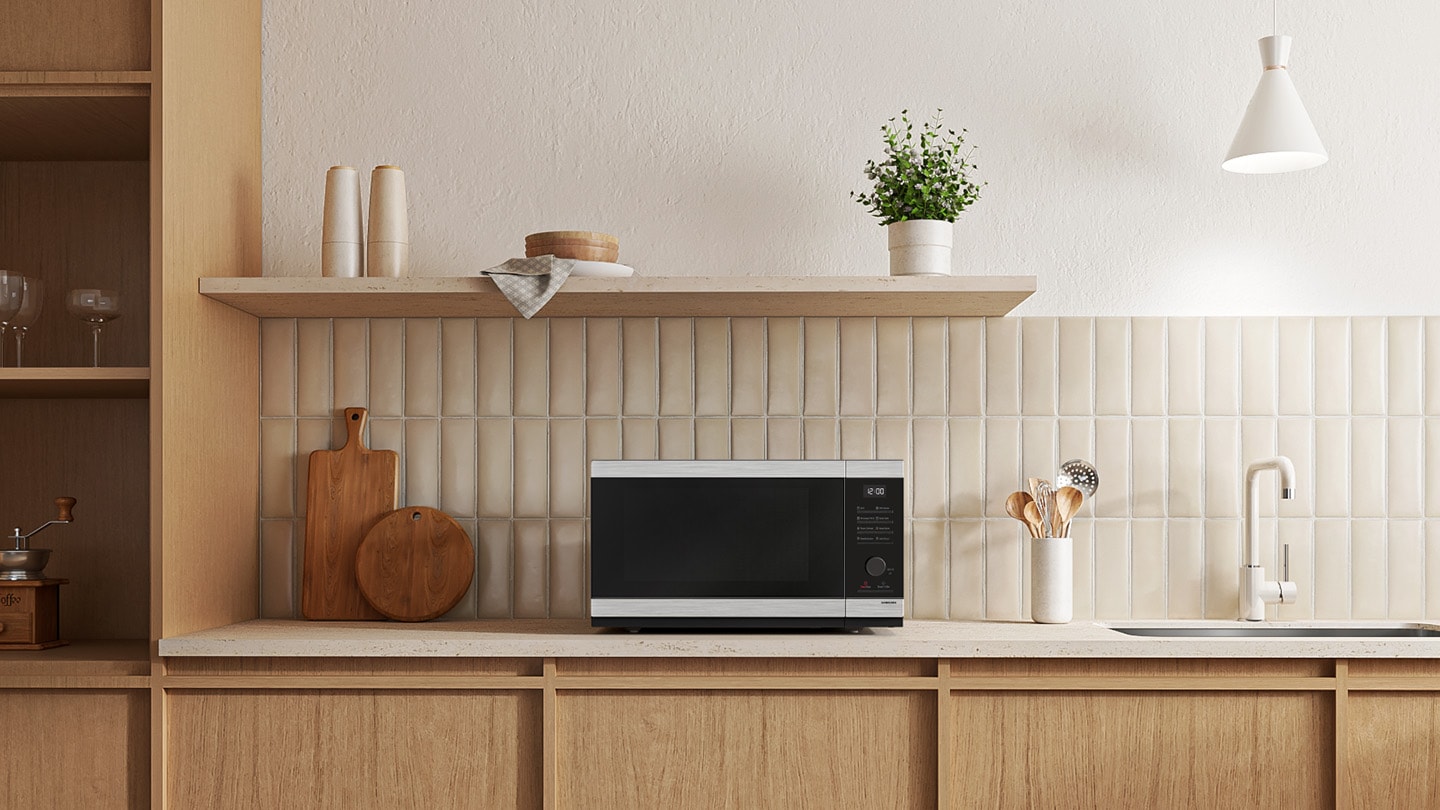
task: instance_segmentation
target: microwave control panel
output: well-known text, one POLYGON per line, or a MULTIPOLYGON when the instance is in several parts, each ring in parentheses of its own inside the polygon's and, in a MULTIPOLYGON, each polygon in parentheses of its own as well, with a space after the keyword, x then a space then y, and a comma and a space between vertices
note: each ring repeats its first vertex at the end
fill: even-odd
POLYGON ((903 598, 904 568, 904 478, 849 478, 846 483, 846 597, 903 598))

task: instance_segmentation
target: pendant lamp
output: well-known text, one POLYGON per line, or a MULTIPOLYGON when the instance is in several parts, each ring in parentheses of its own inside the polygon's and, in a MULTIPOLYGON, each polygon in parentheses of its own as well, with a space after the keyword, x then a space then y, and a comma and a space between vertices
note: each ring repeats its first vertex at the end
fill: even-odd
POLYGON ((1327 162, 1328 156, 1289 76, 1287 67, 1292 37, 1277 34, 1259 39, 1263 69, 1262 76, 1222 165, 1225 171, 1250 174, 1279 173, 1312 168, 1327 162))

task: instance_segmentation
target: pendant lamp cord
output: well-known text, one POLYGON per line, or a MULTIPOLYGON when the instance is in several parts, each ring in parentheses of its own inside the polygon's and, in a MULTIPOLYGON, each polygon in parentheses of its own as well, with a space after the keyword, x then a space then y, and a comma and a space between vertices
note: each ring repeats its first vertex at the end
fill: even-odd
POLYGON ((1272 0, 1272 34, 1278 37, 1278 0, 1272 0))

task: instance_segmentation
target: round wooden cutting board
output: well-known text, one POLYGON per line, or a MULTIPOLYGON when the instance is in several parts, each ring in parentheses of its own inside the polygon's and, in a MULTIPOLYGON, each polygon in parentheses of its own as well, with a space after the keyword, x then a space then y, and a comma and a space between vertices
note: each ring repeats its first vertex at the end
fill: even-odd
POLYGON ((409 507, 393 511, 379 520, 363 538, 356 555, 356 579, 366 600, 383 615, 399 621, 424 621, 438 617, 456 605, 467 591, 474 574, 474 552, 472 542, 462 527, 446 514, 428 507, 409 507))

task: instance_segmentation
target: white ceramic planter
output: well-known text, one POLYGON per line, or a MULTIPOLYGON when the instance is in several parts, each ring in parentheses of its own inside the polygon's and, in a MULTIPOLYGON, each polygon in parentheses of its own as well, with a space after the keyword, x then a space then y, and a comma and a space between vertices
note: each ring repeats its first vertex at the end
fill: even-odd
POLYGON ((1032 621, 1039 623, 1068 623, 1073 617, 1073 545, 1070 537, 1055 538, 1035 538, 1031 540, 1031 605, 1032 621))
POLYGON ((890 275, 895 276, 924 275, 950 275, 953 240, 954 223, 938 220, 908 220, 887 225, 890 262, 890 275))

